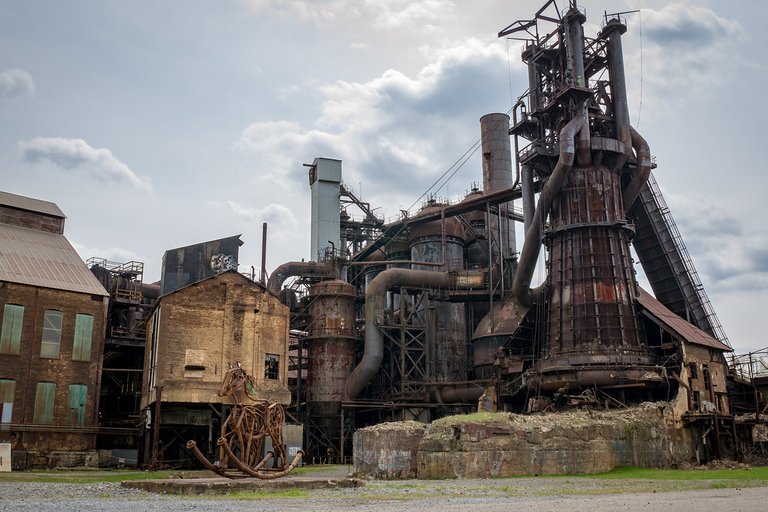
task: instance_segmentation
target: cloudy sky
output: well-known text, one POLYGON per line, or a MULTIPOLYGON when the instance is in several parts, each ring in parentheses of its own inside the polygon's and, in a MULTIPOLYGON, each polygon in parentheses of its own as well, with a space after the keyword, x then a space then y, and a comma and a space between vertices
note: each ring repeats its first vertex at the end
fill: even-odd
MULTIPOLYGON (((479 117, 490 112, 506 112, 528 84, 519 56, 521 42, 498 39, 496 33, 514 20, 530 18, 544 0, 167 0, 163 1, 3 0, 0 4, 0 190, 56 202, 68 216, 66 234, 84 258, 98 256, 117 261, 144 260, 147 281, 159 280, 161 256, 166 249, 242 233, 241 271, 260 264, 261 222, 269 222, 268 272, 284 261, 309 258, 309 191, 305 166, 318 155, 343 160, 343 180, 389 219, 401 209, 418 208, 418 197, 479 140, 479 117)), ((597 33, 604 11, 642 9, 630 17, 625 46, 632 122, 649 142, 659 166, 655 174, 715 308, 737 352, 768 346, 763 334, 768 292, 768 227, 762 210, 768 185, 765 160, 768 69, 767 2, 761 1, 582 1, 588 15, 587 36, 597 33)), ((455 200, 482 178, 475 154, 437 194, 455 200)))

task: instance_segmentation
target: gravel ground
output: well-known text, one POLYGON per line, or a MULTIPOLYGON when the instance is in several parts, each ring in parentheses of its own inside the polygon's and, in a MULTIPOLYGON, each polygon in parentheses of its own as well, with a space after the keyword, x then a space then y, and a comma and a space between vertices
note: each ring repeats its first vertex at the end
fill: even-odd
MULTIPOLYGON (((463 512, 477 510, 486 512, 507 511, 512 509, 547 512, 560 509, 570 512, 623 511, 666 512, 712 512, 765 511, 768 498, 768 487, 753 487, 734 489, 681 490, 680 486, 688 483, 662 481, 575 479, 564 478, 544 479, 512 479, 367 482, 365 487, 309 491, 305 497, 273 497, 267 492, 236 497, 194 497, 152 494, 137 490, 123 488, 117 483, 74 484, 19 482, 0 482, 0 511, 39 512, 56 511, 111 512, 168 511, 208 511, 225 512, 358 510, 381 512, 402 512, 405 507, 411 512, 463 512)), ((696 481, 689 484, 705 486, 706 481, 696 481)))

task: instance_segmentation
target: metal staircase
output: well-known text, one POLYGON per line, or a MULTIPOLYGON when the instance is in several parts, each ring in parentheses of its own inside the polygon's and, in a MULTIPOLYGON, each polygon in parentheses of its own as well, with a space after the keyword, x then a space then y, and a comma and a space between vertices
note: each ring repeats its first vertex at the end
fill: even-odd
POLYGON ((653 174, 651 174, 647 184, 631 208, 630 213, 636 225, 636 233, 633 241, 633 245, 656 298, 670 310, 730 347, 729 342, 706 294, 696 270, 653 174))

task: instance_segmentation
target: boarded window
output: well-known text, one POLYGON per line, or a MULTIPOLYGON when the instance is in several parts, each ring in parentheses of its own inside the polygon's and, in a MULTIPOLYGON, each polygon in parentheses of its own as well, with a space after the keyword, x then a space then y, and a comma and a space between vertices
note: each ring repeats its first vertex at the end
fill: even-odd
POLYGON ((44 314, 44 321, 40 357, 47 358, 58 358, 60 349, 61 332, 63 319, 63 315, 60 311, 50 310, 46 310, 44 314))
POLYGON ((76 317, 72 359, 80 361, 90 361, 91 357, 91 351, 93 327, 93 316, 85 314, 77 314, 76 317))
POLYGON ((279 355, 273 354, 265 354, 265 371, 264 375, 265 379, 277 380, 279 377, 279 355))
POLYGON ((19 350, 22 330, 24 307, 19 305, 9 304, 5 304, 4 309, 2 323, 2 329, 0 332, 0 353, 9 354, 19 354, 19 350))
POLYGON ((87 397, 87 385, 74 384, 69 386, 69 424, 73 425, 82 426, 85 424, 85 409, 87 397))
POLYGON ((33 423, 38 424, 52 424, 55 401, 55 393, 56 387, 55 383, 43 382, 37 383, 33 423))
POLYGON ((9 426, 12 420, 13 405, 15 393, 15 381, 8 379, 0 379, 0 431, 8 431, 10 427, 9 426))

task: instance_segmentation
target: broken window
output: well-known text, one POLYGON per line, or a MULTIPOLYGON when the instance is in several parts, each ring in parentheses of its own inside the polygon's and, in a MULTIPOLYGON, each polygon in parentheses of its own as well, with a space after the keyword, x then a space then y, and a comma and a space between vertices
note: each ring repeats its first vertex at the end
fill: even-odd
POLYGON ((69 386, 69 424, 73 425, 82 426, 85 424, 85 408, 87 397, 87 385, 74 384, 69 386))
POLYGON ((273 354, 265 354, 265 373, 264 375, 265 379, 276 380, 279 378, 279 355, 273 354))
POLYGON ((8 431, 12 418, 13 405, 15 393, 15 380, 7 379, 0 379, 0 431, 8 431))
POLYGON ((696 379, 698 378, 697 365, 696 363, 690 363, 689 366, 689 370, 690 378, 692 379, 696 379))
POLYGON ((77 314, 76 317, 72 359, 79 361, 90 361, 91 357, 91 352, 93 325, 93 316, 85 314, 77 314))
POLYGON ((19 350, 21 337, 24 309, 22 305, 6 304, 4 308, 2 323, 2 329, 0 332, 0 353, 9 354, 19 354, 19 350))
POLYGON ((41 347, 40 357, 57 359, 59 356, 62 324, 63 320, 63 313, 55 310, 46 310, 44 314, 44 320, 41 347))
POLYGON ((34 410, 33 423, 38 424, 53 424, 53 417, 55 401, 55 396, 56 384, 48 382, 39 382, 37 384, 34 410))

